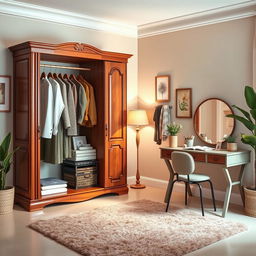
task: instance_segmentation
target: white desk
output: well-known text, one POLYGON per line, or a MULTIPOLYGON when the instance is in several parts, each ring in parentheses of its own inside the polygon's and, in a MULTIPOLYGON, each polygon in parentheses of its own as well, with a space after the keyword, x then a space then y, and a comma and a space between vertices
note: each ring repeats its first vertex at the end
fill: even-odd
POLYGON ((244 205, 244 192, 242 187, 241 182, 243 178, 244 168, 246 164, 250 162, 250 151, 244 150, 240 150, 235 152, 225 151, 224 150, 218 151, 214 150, 210 151, 188 150, 184 148, 180 147, 176 148, 164 147, 160 147, 161 157, 165 162, 167 166, 170 173, 170 179, 167 190, 165 198, 165 202, 167 203, 168 199, 169 190, 174 177, 174 172, 170 161, 171 159, 171 153, 174 151, 179 151, 186 152, 192 155, 195 161, 204 163, 209 164, 218 164, 223 166, 223 170, 227 183, 225 198, 222 213, 222 217, 225 217, 229 205, 232 187, 235 185, 239 185, 241 197, 244 205), (233 167, 234 166, 241 166, 240 169, 239 180, 235 181, 232 181, 229 171, 229 167, 233 167))

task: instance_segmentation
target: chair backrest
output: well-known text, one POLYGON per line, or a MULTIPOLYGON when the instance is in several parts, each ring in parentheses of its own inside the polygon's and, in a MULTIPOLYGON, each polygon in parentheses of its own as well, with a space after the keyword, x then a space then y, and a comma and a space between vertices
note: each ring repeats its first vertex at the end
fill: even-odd
POLYGON ((195 163, 193 158, 189 153, 183 152, 174 151, 171 155, 172 165, 175 173, 183 175, 188 175, 194 172, 195 168, 195 163))

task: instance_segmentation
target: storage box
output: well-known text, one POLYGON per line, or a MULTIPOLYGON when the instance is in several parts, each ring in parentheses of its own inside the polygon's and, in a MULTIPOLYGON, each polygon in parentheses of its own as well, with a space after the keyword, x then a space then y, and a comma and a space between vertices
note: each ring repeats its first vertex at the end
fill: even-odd
POLYGON ((66 180, 68 183, 68 187, 76 189, 89 187, 96 186, 97 184, 97 166, 83 167, 73 167, 65 165, 63 165, 63 180, 66 180))

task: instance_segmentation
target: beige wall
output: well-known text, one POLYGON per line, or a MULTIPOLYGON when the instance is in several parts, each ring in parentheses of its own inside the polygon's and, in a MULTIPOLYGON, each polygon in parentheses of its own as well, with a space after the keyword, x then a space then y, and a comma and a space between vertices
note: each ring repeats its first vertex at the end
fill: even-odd
MULTIPOLYGON (((133 54, 133 57, 129 60, 128 69, 128 97, 128 106, 136 105, 137 89, 137 39, 87 29, 64 25, 16 17, 4 15, 0 15, 0 75, 12 75, 12 54, 7 48, 10 46, 26 41, 37 41, 53 43, 60 43, 73 41, 90 44, 100 49, 104 50, 120 52, 133 54)), ((135 167, 135 145, 129 142, 135 141, 134 133, 128 130, 128 175, 134 175, 135 167)), ((12 114, 14 113, 0 113, 0 138, 13 129, 12 114)), ((8 176, 8 183, 12 184, 12 171, 8 176)))
MULTIPOLYGON (((139 39, 138 45, 139 61, 139 73, 138 87, 139 105, 143 108, 147 108, 151 120, 155 102, 154 81, 155 75, 171 75, 171 101, 170 103, 173 107, 172 117, 174 121, 182 124, 184 128, 182 134, 178 135, 180 144, 184 143, 184 136, 195 134, 193 128, 192 119, 175 119, 175 88, 192 88, 193 114, 197 105, 206 98, 215 97, 223 99, 231 105, 236 104, 242 107, 245 107, 243 92, 244 85, 252 84, 252 52, 254 28, 254 18, 247 18, 238 20, 211 25, 165 34, 139 39)), ((163 161, 159 157, 159 146, 153 142, 153 138, 154 128, 151 126, 142 130, 141 138, 140 165, 141 175, 158 179, 167 180, 169 176, 163 161)), ((202 163, 197 169, 211 176, 217 189, 224 190, 225 186, 224 177, 220 167, 216 165, 207 166, 202 163)), ((249 132, 237 122, 235 133, 238 137, 241 131, 249 132)), ((251 176, 252 165, 246 169, 246 179, 251 180, 251 176)), ((234 170, 234 175, 238 174, 237 170, 234 170)), ((248 148, 242 144, 241 147, 248 148)), ((197 139, 196 144, 200 144, 197 139)))

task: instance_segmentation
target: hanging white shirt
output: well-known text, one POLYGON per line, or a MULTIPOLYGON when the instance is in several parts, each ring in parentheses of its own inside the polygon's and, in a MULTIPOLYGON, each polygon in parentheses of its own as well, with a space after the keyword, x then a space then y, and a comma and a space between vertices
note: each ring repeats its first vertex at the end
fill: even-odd
POLYGON ((41 137, 50 139, 52 138, 53 128, 53 112, 52 112, 54 107, 53 94, 52 86, 47 78, 42 78, 40 81, 40 115, 41 133, 41 137))
POLYGON ((56 135, 58 132, 58 127, 60 120, 61 116, 65 106, 63 100, 60 88, 60 86, 57 81, 50 77, 49 80, 50 84, 52 85, 53 97, 54 104, 53 113, 53 135, 56 135))

